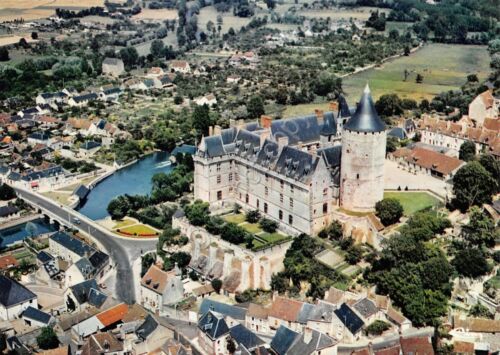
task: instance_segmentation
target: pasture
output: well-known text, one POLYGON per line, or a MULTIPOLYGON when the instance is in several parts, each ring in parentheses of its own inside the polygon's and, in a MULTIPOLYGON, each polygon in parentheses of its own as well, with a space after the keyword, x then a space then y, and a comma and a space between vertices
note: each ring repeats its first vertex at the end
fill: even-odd
POLYGON ((425 98, 430 99, 440 92, 457 89, 466 82, 467 74, 477 74, 480 80, 485 79, 489 72, 489 56, 485 46, 448 45, 444 44, 431 44, 425 46, 407 57, 401 57, 385 62, 379 67, 369 69, 343 78, 343 87, 348 100, 351 104, 357 100, 368 81, 375 99, 384 94, 394 93, 403 98, 411 98, 419 101, 425 98), (416 84, 415 78, 418 73, 424 76, 422 84, 416 84), (409 77, 404 81, 404 70, 410 71, 409 77))
POLYGON ((2 0, 0 3, 0 22, 11 21, 22 18, 26 21, 49 17, 53 15, 56 8, 64 8, 73 10, 77 10, 97 6, 104 6, 104 0, 2 0))

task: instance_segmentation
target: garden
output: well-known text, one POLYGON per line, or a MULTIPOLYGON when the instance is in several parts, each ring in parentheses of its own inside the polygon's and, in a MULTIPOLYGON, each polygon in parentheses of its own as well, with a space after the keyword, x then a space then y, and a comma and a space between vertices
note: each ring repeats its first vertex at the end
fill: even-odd
POLYGON ((439 200, 433 196, 426 192, 384 192, 384 198, 392 198, 398 200, 402 206, 404 211, 404 216, 409 216, 419 211, 427 209, 433 207, 438 206, 441 204, 439 200))

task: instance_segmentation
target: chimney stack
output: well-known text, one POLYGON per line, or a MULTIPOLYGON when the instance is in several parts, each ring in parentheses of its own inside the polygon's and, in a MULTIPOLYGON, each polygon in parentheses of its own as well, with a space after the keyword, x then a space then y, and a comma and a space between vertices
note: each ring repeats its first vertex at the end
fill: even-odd
POLYGON ((221 130, 222 130, 220 125, 215 125, 213 130, 213 134, 215 135, 219 135, 221 134, 221 130))
POLYGON ((262 115, 260 121, 261 127, 266 129, 271 127, 272 119, 272 117, 266 115, 262 115))
POLYGON ((338 111, 338 103, 337 101, 333 101, 329 103, 329 107, 330 111, 338 111))
POLYGON ((277 142, 279 147, 282 148, 286 146, 288 146, 289 141, 287 136, 277 137, 277 142))
POLYGON ((317 109, 315 109, 315 114, 317 118, 319 124, 322 124, 324 120, 324 114, 323 110, 317 109))
POLYGON ((242 129, 245 128, 245 123, 244 119, 239 119, 237 122, 237 127, 238 129, 242 129))
POLYGON ((213 126, 209 126, 209 131, 208 136, 212 136, 213 134, 213 126))
POLYGON ((312 338, 312 329, 308 327, 305 327, 304 330, 304 343, 309 344, 311 342, 312 338))

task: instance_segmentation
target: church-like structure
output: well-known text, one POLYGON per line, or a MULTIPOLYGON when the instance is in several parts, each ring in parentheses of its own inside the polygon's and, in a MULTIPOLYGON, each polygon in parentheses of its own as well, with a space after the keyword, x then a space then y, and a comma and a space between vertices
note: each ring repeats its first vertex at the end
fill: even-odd
POLYGON ((279 222, 280 229, 291 234, 303 233, 316 234, 334 220, 333 213, 340 206, 347 210, 367 212, 373 211, 376 202, 383 198, 386 139, 385 125, 376 112, 370 91, 367 85, 355 110, 350 109, 342 96, 331 112, 316 111, 315 115, 273 121, 269 116, 262 116, 259 123, 231 122, 231 127, 224 130, 217 126, 201 142, 194 160, 195 164, 194 187, 195 198, 209 202, 213 209, 231 207, 235 202, 247 209, 257 209, 266 217, 279 222))

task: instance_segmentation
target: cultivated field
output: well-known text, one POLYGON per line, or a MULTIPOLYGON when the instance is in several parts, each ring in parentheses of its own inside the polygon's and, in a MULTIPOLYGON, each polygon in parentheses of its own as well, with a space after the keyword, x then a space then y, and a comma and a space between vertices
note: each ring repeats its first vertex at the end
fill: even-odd
POLYGON ((96 6, 104 6, 104 0, 0 0, 0 22, 9 21, 21 18, 25 20, 30 20, 48 17, 54 14, 54 10, 57 8, 64 8, 76 10, 96 6))
POLYGON ((473 73, 478 74, 480 80, 487 77, 489 70, 489 56, 485 46, 446 45, 442 44, 429 44, 410 56, 398 58, 385 63, 380 67, 367 70, 344 78, 343 87, 349 102, 354 102, 360 95, 364 86, 369 83, 375 98, 387 93, 396 93, 401 97, 412 98, 418 100, 425 98, 430 99, 438 93, 449 90, 455 90, 465 83, 467 75, 473 73), (414 81, 418 72, 424 77, 423 83, 418 84, 414 81), (405 69, 411 73, 407 80, 403 82, 405 69))
POLYGON ((363 21, 368 19, 372 11, 388 12, 388 10, 366 7, 360 7, 355 9, 350 9, 342 8, 323 10, 301 10, 297 12, 300 15, 310 18, 330 18, 334 20, 337 19, 350 19, 363 20, 363 21))
POLYGON ((217 12, 213 6, 209 6, 201 9, 198 18, 198 27, 203 30, 206 30, 206 23, 211 20, 217 27, 217 17, 220 13, 223 19, 223 23, 221 27, 221 33, 223 34, 227 32, 231 26, 237 32, 242 26, 246 26, 251 20, 251 18, 240 18, 233 15, 232 12, 222 13, 217 12))
POLYGON ((173 9, 142 9, 142 11, 138 14, 131 17, 135 20, 156 20, 160 21, 176 19, 178 18, 177 10, 173 9))

